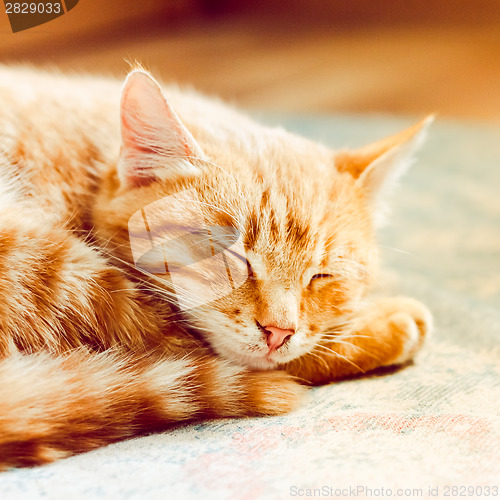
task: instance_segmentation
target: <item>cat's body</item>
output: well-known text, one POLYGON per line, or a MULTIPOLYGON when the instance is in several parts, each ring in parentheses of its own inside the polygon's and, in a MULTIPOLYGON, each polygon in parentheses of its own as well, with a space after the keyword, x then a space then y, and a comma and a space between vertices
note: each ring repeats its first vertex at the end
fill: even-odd
POLYGON ((21 68, 0 68, 0 395, 0 467, 41 463, 141 433, 165 428, 169 423, 196 418, 278 414, 293 408, 304 390, 298 382, 322 383, 411 359, 429 328, 430 318, 426 308, 410 298, 365 300, 376 270, 375 221, 380 213, 380 194, 420 135, 420 126, 356 153, 335 154, 327 148, 277 129, 264 128, 219 102, 173 88, 165 89, 172 108, 166 104, 155 82, 143 71, 131 73, 123 90, 119 81, 89 77, 68 77, 21 68), (198 220, 206 228, 231 227, 238 236, 239 251, 225 250, 223 274, 212 242, 212 260, 202 260, 195 247, 204 240, 194 240, 166 261, 170 274, 159 272, 158 252, 149 253, 149 267, 141 272, 133 255, 135 234, 142 249, 147 242, 133 223, 137 214, 150 215, 148 235, 167 241, 198 220), (205 264, 186 273, 186 255, 205 264), (229 275, 230 293, 213 295, 227 284, 229 275), (169 280, 178 268, 178 288, 169 280), (167 230, 162 219, 172 222, 167 230))

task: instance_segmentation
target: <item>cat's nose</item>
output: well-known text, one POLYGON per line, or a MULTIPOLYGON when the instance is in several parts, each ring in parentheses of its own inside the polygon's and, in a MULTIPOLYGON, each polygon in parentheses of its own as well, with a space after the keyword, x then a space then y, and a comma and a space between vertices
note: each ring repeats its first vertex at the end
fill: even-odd
POLYGON ((296 331, 292 329, 284 329, 271 325, 262 326, 263 330, 267 337, 266 341, 269 348, 270 352, 272 352, 276 350, 284 344, 296 331))

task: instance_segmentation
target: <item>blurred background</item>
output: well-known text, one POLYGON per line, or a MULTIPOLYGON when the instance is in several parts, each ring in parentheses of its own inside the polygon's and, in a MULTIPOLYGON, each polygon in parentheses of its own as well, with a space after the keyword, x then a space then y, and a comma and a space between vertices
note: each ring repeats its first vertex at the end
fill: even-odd
POLYGON ((382 113, 414 115, 436 112, 442 117, 497 121, 500 116, 500 2, 496 0, 284 0, 277 2, 258 0, 112 0, 80 0, 75 8, 49 23, 13 35, 5 11, 0 16, 0 62, 28 61, 40 65, 123 75, 129 66, 125 60, 138 60, 165 80, 191 84, 198 89, 231 100, 244 108, 296 112, 331 113, 382 113))

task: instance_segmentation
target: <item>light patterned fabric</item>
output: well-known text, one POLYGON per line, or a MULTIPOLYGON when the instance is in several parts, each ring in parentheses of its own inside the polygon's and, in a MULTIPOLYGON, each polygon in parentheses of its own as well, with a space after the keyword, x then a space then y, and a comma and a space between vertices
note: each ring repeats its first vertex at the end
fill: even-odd
MULTIPOLYGON (((397 371, 389 369, 374 376, 351 380, 311 390, 302 408, 283 417, 215 421, 179 427, 172 431, 124 442, 40 468, 9 471, 0 475, 0 499, 48 499, 221 499, 268 500, 297 498, 500 498, 500 128, 437 122, 416 164, 404 179, 393 201, 392 223, 379 234, 384 250, 384 271, 380 285, 385 294, 407 294, 423 300, 435 314, 436 332, 413 364, 397 371)), ((290 118, 265 116, 266 121, 280 124, 334 146, 359 145, 399 130, 411 121, 377 117, 290 118)))

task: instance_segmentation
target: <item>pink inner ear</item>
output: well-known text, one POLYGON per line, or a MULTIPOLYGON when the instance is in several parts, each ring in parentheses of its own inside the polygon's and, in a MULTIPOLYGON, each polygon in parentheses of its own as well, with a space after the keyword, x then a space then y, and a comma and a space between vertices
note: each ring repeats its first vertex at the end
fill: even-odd
POLYGON ((141 186, 146 185, 158 178, 158 169, 170 159, 175 158, 183 158, 191 156, 200 156, 195 140, 181 122, 164 97, 160 87, 146 72, 136 71, 129 75, 126 82, 121 101, 121 124, 122 142, 120 168, 120 177, 132 186, 141 186))
POLYGON ((173 110, 168 104, 159 87, 149 76, 141 73, 136 77, 132 75, 123 93, 121 114, 122 124, 122 135, 123 143, 126 148, 134 148, 136 152, 148 154, 164 150, 177 154, 187 155, 191 154, 185 129, 173 110))

